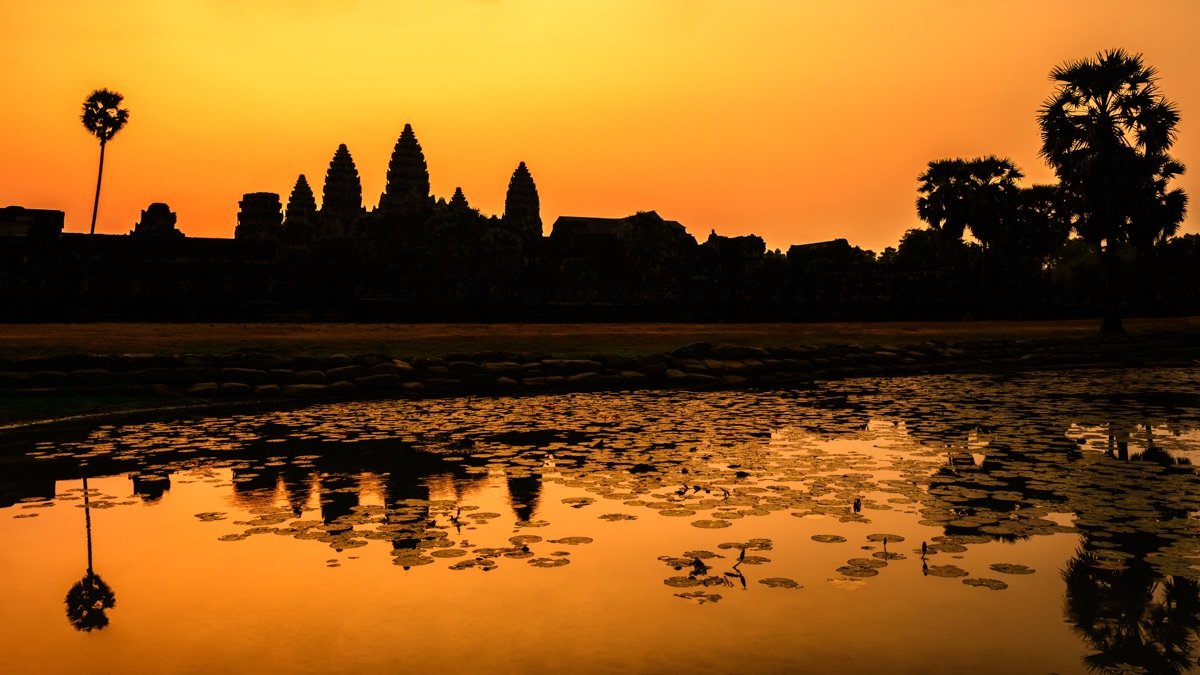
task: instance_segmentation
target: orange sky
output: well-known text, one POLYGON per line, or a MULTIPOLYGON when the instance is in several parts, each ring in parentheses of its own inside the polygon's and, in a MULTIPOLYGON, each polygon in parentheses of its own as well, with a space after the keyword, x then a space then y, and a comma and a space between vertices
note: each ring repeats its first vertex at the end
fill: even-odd
MULTIPOLYGON (((1175 154, 1192 169, 1179 183, 1200 206, 1200 85, 1200 2, 1026 1, 741 0, 443 0, 438 2, 343 0, 125 0, 0 2, 0 79, 6 99, 0 110, 0 204, 65 210, 67 231, 87 230, 99 148, 78 122, 81 102, 93 88, 106 87, 124 93, 132 121, 109 145, 97 232, 128 233, 148 203, 164 200, 178 213, 180 229, 190 236, 232 237, 240 195, 257 190, 288 194, 299 172, 307 175, 317 194, 336 145, 347 143, 360 170, 367 207, 377 204, 392 146, 406 121, 412 124, 427 156, 434 195, 448 197, 460 185, 473 206, 488 214, 501 212, 508 179, 519 160, 527 163, 538 185, 546 231, 558 215, 619 216, 650 209, 682 222, 701 240, 709 233, 763 235, 771 248, 841 236, 875 251, 896 243, 906 229, 920 225, 914 214, 916 177, 932 158, 994 154, 1011 157, 1034 182, 1053 178, 1038 156, 1037 108, 1052 91, 1047 72, 1058 63, 1117 46, 1140 54, 1160 71, 1162 90, 1183 112, 1175 154)), ((1191 215, 1183 231, 1200 230, 1200 216, 1191 215)))

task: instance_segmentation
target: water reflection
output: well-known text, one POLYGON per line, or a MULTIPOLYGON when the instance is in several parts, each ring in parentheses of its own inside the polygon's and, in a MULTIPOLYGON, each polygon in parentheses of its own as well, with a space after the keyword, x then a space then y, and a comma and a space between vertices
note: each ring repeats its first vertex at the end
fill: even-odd
POLYGON ((1085 665, 1094 672, 1184 673, 1196 666, 1196 645, 1200 635, 1200 584, 1192 577, 1159 574, 1146 560, 1147 551, 1134 552, 1144 548, 1131 541, 1112 549, 1110 539, 1102 549, 1090 541, 1081 548, 1062 573, 1066 586, 1066 613, 1068 619, 1094 652, 1086 656, 1085 665))
MULTIPOLYGON (((724 606, 744 601, 787 610, 762 595, 842 589, 901 588, 914 599, 955 589, 963 598, 948 623, 1001 602, 985 591, 1022 590, 1035 577, 1062 576, 1054 613, 1077 629, 1083 666, 1101 671, 1142 668, 1149 672, 1185 672, 1196 664, 1198 613, 1200 483, 1188 457, 1200 450, 1200 410, 1192 399, 1170 395, 1200 385, 1197 373, 1183 368, 1140 378, 1124 373, 1043 374, 1027 378, 937 377, 840 382, 822 391, 607 394, 322 406, 177 425, 151 424, 97 430, 84 439, 41 443, 0 482, 4 500, 20 509, 63 500, 47 484, 81 477, 81 460, 96 474, 128 476, 141 504, 159 507, 198 480, 223 494, 196 516, 219 547, 256 537, 326 547, 328 567, 379 557, 442 588, 441 571, 501 571, 512 565, 541 572, 601 558, 634 569, 642 562, 621 558, 623 538, 599 540, 600 525, 625 528, 629 538, 687 542, 655 553, 653 584, 628 593, 669 592, 672 603, 724 606), (1054 536, 1078 542, 1078 550, 1047 563, 1020 553, 1054 536)), ((73 625, 100 628, 116 599, 91 568, 89 492, 84 491, 89 540, 89 572, 67 595, 73 625)))
POLYGON ((115 607, 115 594, 109 585, 94 572, 90 502, 90 492, 86 472, 83 477, 83 493, 87 550, 87 568, 85 576, 74 584, 66 594, 66 612, 68 620, 75 629, 81 631, 101 630, 110 624, 106 611, 115 607))

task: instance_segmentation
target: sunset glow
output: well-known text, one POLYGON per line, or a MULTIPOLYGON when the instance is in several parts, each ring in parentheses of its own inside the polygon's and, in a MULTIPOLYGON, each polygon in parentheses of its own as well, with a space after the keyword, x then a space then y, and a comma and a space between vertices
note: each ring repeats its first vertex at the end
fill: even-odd
POLYGON ((501 213, 509 175, 524 160, 537 183, 546 231, 559 215, 621 216, 648 209, 683 223, 701 240, 712 228, 725 235, 760 233, 772 248, 839 237, 875 251, 895 244, 906 229, 923 226, 915 215, 916 179, 930 159, 993 154, 1011 158, 1035 184, 1054 178, 1040 157, 1036 110, 1053 89, 1047 74, 1057 64, 1118 46, 1138 54, 1159 71, 1161 89, 1183 114, 1175 154, 1190 170, 1178 184, 1192 196, 1193 208, 1180 233, 1200 231, 1196 200, 1200 194, 1200 51, 1194 43, 1200 4, 1183 0, 1134 9, 1119 2, 807 2, 455 0, 445 2, 144 0, 102 3, 73 1, 7 2, 0 9, 0 48, 6 103, 1 109, 0 204, 64 210, 67 231, 86 232, 95 182, 97 143, 79 124, 79 106, 90 91, 103 86, 123 94, 132 119, 108 147, 97 233, 127 233, 150 202, 168 202, 188 236, 232 237, 241 194, 269 190, 286 199, 298 174, 305 173, 317 194, 337 144, 346 143, 358 165, 366 207, 374 207, 383 189, 388 157, 404 123, 411 123, 426 153, 434 196, 448 198, 457 185, 484 214, 501 213))

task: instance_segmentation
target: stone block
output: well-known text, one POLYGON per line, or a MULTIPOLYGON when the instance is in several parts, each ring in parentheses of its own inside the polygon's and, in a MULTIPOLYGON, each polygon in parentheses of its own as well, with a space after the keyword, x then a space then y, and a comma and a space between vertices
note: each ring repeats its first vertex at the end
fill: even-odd
POLYGON ((286 396, 300 398, 311 398, 321 396, 327 394, 327 386, 323 384, 309 383, 286 384, 281 387, 282 394, 286 396))
POLYGON ((258 369, 238 367, 226 367, 219 370, 219 376, 222 381, 229 383, 242 383, 250 385, 259 384, 264 384, 270 381, 270 377, 267 371, 258 369))
POLYGON ((294 381, 296 384, 311 385, 323 385, 329 380, 324 371, 317 370, 307 370, 303 371, 299 371, 295 373, 294 381))
POLYGON ((325 374, 329 382, 334 383, 343 381, 350 383, 356 378, 366 374, 366 370, 363 366, 355 365, 347 365, 326 370, 325 374))
POLYGON ((402 379, 398 374, 392 373, 383 373, 368 375, 356 378, 354 382, 359 387, 365 389, 379 390, 394 389, 399 387, 402 383, 402 379))

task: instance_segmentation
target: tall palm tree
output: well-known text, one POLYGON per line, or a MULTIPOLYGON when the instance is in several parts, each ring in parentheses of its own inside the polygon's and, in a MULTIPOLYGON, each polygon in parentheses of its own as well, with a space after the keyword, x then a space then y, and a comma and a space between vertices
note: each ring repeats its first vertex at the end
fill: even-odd
POLYGON ((1177 108, 1159 92, 1155 69, 1143 63, 1142 57, 1117 49, 1098 54, 1096 58, 1065 63, 1050 71, 1058 89, 1043 104, 1038 117, 1042 135, 1041 154, 1056 172, 1064 189, 1070 193, 1076 210, 1075 227, 1080 236, 1098 249, 1104 260, 1106 284, 1103 332, 1122 333, 1117 279, 1117 246, 1156 238, 1142 234, 1146 229, 1171 233, 1182 218, 1187 199, 1179 190, 1168 190, 1166 183, 1183 172, 1183 166, 1169 154, 1180 118, 1177 108))
POLYGON ((81 117, 82 123, 87 131, 98 138, 100 143, 100 159, 96 190, 89 234, 94 235, 103 170, 106 144, 126 125, 129 117, 129 110, 120 107, 124 97, 120 94, 106 89, 99 89, 92 92, 84 102, 81 117))

